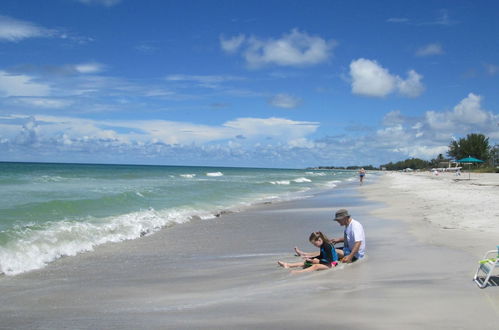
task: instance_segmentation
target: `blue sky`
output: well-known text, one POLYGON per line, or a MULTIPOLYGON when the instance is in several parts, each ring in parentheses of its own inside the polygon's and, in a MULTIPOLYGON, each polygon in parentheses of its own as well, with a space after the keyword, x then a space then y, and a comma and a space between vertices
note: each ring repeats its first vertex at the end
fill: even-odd
POLYGON ((499 142, 499 1, 260 1, 60 0, 33 1, 1 0, 0 5, 0 161, 35 161, 271 167, 302 167, 320 165, 377 165, 410 157, 430 159, 446 151, 451 140, 472 133, 484 133, 492 144, 499 142))

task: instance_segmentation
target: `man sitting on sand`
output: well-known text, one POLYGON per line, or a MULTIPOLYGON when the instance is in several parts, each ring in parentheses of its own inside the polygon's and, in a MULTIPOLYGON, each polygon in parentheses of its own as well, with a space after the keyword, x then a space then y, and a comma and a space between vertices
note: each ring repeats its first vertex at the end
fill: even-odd
MULTIPOLYGON (((339 259, 344 263, 350 263, 362 258, 365 256, 365 251, 366 247, 365 240, 365 235, 363 227, 360 223, 352 218, 351 217, 346 209, 340 209, 335 214, 334 220, 338 222, 341 226, 345 226, 344 237, 336 238, 331 240, 332 245, 343 241, 344 245, 343 249, 336 249, 339 259)), ((316 257, 318 253, 307 253, 302 251, 295 247, 295 251, 297 255, 305 257, 316 257)))

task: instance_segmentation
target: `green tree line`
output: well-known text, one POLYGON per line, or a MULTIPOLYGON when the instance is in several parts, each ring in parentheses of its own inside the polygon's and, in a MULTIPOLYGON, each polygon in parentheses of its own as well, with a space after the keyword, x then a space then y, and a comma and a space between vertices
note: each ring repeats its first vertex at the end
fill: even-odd
POLYGON ((415 169, 413 170, 440 167, 439 165, 444 162, 447 162, 451 160, 457 160, 469 157, 473 157, 482 160, 485 164, 493 157, 498 157, 494 153, 489 143, 489 138, 482 134, 476 133, 472 133, 463 138, 452 140, 449 144, 449 148, 446 155, 450 158, 445 158, 441 153, 435 158, 430 161, 417 158, 412 158, 394 163, 392 162, 379 166, 388 170, 402 170, 408 168, 415 169))

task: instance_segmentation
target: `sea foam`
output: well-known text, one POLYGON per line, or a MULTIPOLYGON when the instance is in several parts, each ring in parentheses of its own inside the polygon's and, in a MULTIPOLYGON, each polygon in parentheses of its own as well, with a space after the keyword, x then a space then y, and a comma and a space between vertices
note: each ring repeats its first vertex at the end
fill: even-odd
POLYGON ((299 183, 306 183, 311 182, 313 181, 307 178, 303 177, 301 178, 300 178, 293 180, 294 182, 299 183))
POLYGON ((189 221, 193 214, 204 212, 189 210, 172 210, 159 212, 152 209, 144 211, 130 213, 94 222, 88 221, 83 222, 69 221, 47 222, 40 228, 25 227, 21 229, 11 230, 8 236, 12 238, 8 243, 0 248, 0 274, 13 275, 36 269, 42 268, 51 262, 64 256, 73 256, 79 253, 93 250, 95 246, 110 242, 117 242, 134 239, 153 233, 168 225, 189 221), (17 235, 21 239, 15 239, 17 235))
POLYGON ((223 176, 223 173, 221 172, 210 172, 205 174, 207 175, 205 176, 214 177, 218 177, 223 176))

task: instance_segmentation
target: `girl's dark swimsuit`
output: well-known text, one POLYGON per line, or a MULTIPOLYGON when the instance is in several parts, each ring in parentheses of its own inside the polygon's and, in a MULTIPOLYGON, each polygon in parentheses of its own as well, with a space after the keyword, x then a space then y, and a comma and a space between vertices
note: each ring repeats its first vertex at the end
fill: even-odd
MULTIPOLYGON (((320 250, 320 255, 315 258, 319 259, 319 263, 331 268, 333 265, 336 266, 338 260, 338 256, 335 249, 334 249, 332 245, 326 242, 325 242, 321 245, 320 250)), ((313 263, 306 261, 304 265, 305 268, 310 267, 313 263)))
POLYGON ((338 261, 338 256, 335 249, 333 247, 330 243, 324 242, 321 246, 320 251, 320 256, 319 254, 318 258, 320 261, 320 263, 325 265, 329 267, 331 267, 333 263, 338 261))

